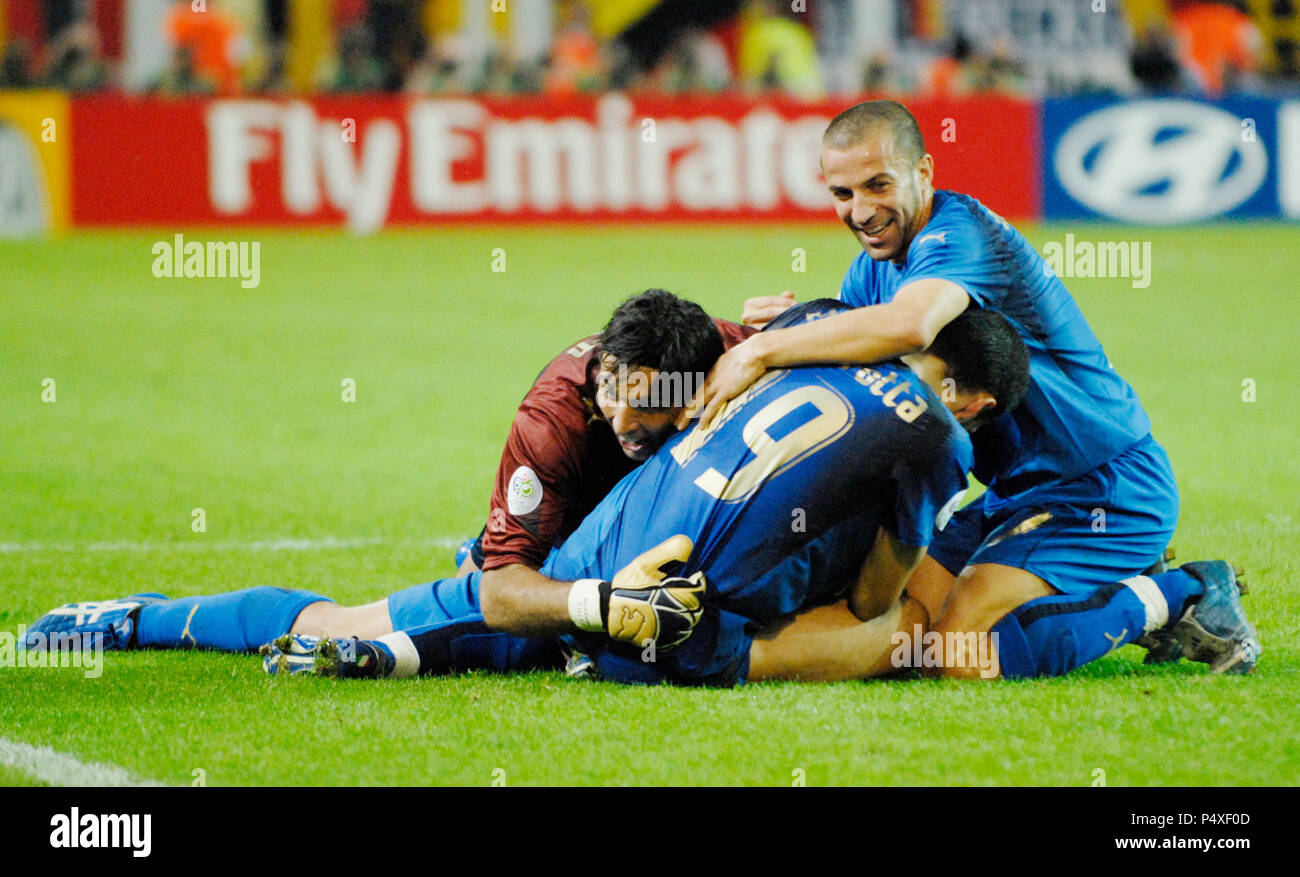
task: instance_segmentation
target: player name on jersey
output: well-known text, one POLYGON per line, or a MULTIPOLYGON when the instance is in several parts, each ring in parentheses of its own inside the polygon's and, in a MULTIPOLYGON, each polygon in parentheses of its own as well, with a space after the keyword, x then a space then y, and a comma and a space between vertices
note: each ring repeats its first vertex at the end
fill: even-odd
POLYGON ((907 423, 913 422, 928 409, 929 404, 923 395, 911 392, 912 386, 910 381, 897 382, 898 372, 885 374, 872 367, 863 367, 855 373, 854 378, 857 382, 867 387, 874 395, 881 396, 884 404, 892 408, 895 414, 907 423), (905 393, 910 393, 906 398, 898 398, 905 393))

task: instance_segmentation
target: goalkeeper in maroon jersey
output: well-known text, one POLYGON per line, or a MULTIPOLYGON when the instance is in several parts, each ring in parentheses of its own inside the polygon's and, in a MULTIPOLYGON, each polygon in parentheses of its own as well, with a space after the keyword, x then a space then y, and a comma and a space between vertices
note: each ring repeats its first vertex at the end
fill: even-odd
POLYGON ((539 569, 551 549, 561 543, 622 477, 651 455, 675 431, 674 420, 719 355, 756 331, 724 320, 708 320, 700 306, 655 288, 627 299, 615 312, 603 333, 582 339, 553 359, 542 371, 518 408, 501 458, 485 528, 477 539, 468 540, 456 557, 460 573, 496 569, 515 563, 539 569))

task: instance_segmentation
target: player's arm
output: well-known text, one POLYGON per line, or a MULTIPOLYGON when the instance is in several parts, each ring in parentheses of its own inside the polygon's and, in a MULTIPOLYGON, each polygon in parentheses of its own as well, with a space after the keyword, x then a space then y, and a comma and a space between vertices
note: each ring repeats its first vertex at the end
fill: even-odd
POLYGON ((940 278, 926 278, 903 285, 888 303, 858 308, 800 325, 757 334, 723 354, 679 424, 683 429, 697 413, 702 426, 708 426, 722 405, 742 392, 768 369, 815 363, 868 363, 925 350, 943 327, 967 308, 971 299, 961 286, 940 278))
POLYGON ((572 632, 573 626, 568 610, 568 596, 572 584, 557 581, 543 575, 535 569, 520 563, 514 563, 484 572, 480 588, 481 607, 485 622, 494 629, 522 636, 553 636, 572 632))
POLYGON ((858 619, 865 621, 882 615, 897 603, 908 580, 925 555, 926 548, 909 545, 899 540, 882 527, 878 531, 875 543, 865 559, 857 581, 848 595, 848 607, 858 619))
POLYGON ((516 414, 501 457, 489 506, 488 522, 481 541, 485 571, 515 563, 539 569, 554 544, 568 509, 574 484, 580 479, 583 463, 579 440, 555 411, 532 399, 530 393, 516 414))
POLYGON ((688 638, 702 614, 702 601, 708 584, 701 572, 687 578, 665 578, 655 583, 621 587, 592 578, 569 583, 554 580, 520 563, 486 571, 480 584, 480 605, 485 623, 491 628, 517 635, 535 637, 561 635, 578 631, 606 633, 613 639, 643 647, 653 641, 662 651, 671 648, 688 638))

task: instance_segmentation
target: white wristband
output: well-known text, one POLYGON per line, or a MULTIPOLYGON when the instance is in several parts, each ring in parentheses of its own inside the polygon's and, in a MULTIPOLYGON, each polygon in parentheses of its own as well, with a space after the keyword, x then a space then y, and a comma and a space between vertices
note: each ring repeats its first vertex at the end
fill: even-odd
POLYGON ((568 606, 570 618, 579 629, 590 632, 604 631, 600 608, 600 586, 603 582, 598 579, 583 579, 573 583, 568 596, 568 606))

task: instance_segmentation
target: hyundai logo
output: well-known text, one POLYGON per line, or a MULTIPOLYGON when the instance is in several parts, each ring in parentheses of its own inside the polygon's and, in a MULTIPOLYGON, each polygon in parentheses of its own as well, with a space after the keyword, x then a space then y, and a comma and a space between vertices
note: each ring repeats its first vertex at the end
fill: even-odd
POLYGON ((1191 222, 1228 212, 1250 198, 1264 180, 1269 160, 1262 144, 1244 137, 1242 119, 1232 113, 1204 104, 1182 100, 1151 100, 1123 104, 1096 111, 1076 121, 1058 143, 1054 158, 1056 177, 1076 200, 1098 212, 1117 219, 1152 224, 1191 222))

